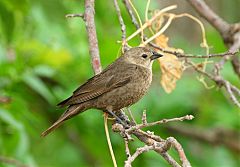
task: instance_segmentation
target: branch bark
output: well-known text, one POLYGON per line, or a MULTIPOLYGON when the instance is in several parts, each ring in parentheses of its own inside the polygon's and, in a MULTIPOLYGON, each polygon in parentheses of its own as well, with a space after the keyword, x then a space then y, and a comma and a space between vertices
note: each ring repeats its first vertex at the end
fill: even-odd
POLYGON ((114 1, 114 5, 117 13, 119 22, 121 26, 122 36, 123 49, 126 50, 127 49, 126 46, 126 27, 121 14, 120 8, 118 4, 117 0, 112 0, 114 1))
MULTIPOLYGON (((191 165, 186 156, 182 147, 178 141, 174 138, 170 137, 165 140, 160 137, 155 135, 151 132, 149 131, 145 132, 138 127, 142 128, 142 124, 137 125, 133 126, 128 129, 124 129, 122 125, 118 124, 113 124, 112 128, 114 132, 118 132, 124 139, 128 138, 132 134, 135 136, 141 141, 146 144, 146 147, 140 148, 142 149, 136 151, 133 155, 129 154, 127 161, 125 163, 125 167, 129 167, 131 166, 131 162, 139 155, 143 152, 150 151, 148 150, 153 150, 164 158, 171 166, 176 167, 180 167, 180 166, 177 161, 170 156, 167 152, 171 147, 171 146, 177 151, 181 161, 182 166, 185 167, 191 167, 191 165), (137 127, 139 128, 134 128, 137 127), (149 149, 144 149, 147 148, 149 149)), ((161 121, 154 122, 153 124, 166 123, 172 121, 181 121, 186 120, 184 119, 191 120, 193 116, 184 116, 184 117, 169 119, 165 119, 161 121)), ((126 116, 125 115, 120 117, 122 118, 126 116)), ((152 125, 151 123, 148 124, 152 125)))
MULTIPOLYGON (((191 115, 187 115, 182 117, 177 118, 167 119, 163 119, 159 121, 149 123, 145 122, 147 120, 144 118, 143 120, 144 122, 140 124, 130 127, 132 128, 127 129, 127 132, 130 133, 135 130, 140 129, 147 127, 153 126, 166 123, 176 121, 192 120, 195 117, 191 115)), ((145 117, 147 116, 143 116, 145 117)))
POLYGON ((101 64, 99 51, 98 42, 96 31, 95 21, 94 19, 95 11, 94 7, 95 3, 95 0, 85 0, 85 11, 82 15, 82 13, 76 14, 67 14, 65 17, 67 18, 80 17, 84 20, 87 32, 88 39, 89 45, 89 51, 91 59, 91 64, 95 75, 100 73, 102 70, 101 64))
POLYGON ((85 0, 85 9, 84 18, 87 32, 88 36, 89 48, 91 59, 92 67, 94 71, 95 75, 96 74, 100 73, 102 69, 101 64, 99 50, 97 37, 96 32, 96 28, 94 18, 95 11, 94 8, 94 4, 95 0, 85 0))

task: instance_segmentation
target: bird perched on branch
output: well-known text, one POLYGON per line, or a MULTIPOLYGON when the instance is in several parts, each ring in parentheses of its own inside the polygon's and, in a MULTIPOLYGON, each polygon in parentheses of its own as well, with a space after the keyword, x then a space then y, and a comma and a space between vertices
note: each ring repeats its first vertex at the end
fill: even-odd
POLYGON ((59 127, 64 121, 69 119, 76 115, 85 111, 91 108, 99 109, 112 115, 112 116, 116 116, 114 111, 118 111, 123 108, 131 105, 135 103, 142 98, 148 89, 152 81, 152 66, 153 60, 158 58, 162 56, 162 55, 152 51, 150 49, 143 47, 136 47, 128 50, 114 62, 99 74, 93 77, 74 91, 72 96, 63 101, 58 104, 58 106, 63 107, 68 106, 67 110, 66 110, 54 124, 41 134, 45 136, 55 129, 59 127))

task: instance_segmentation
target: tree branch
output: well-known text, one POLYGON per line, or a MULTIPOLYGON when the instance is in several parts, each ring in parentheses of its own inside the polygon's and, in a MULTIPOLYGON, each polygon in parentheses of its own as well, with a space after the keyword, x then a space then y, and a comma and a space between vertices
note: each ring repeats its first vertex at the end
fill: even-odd
POLYGON ((95 0, 85 0, 85 10, 84 14, 68 14, 67 13, 66 18, 79 17, 83 18, 84 19, 87 32, 87 33, 89 45, 89 50, 91 58, 91 62, 93 70, 95 74, 99 74, 102 70, 100 58, 98 43, 96 32, 96 28, 95 24, 94 17, 95 12, 94 7, 95 0))
POLYGON ((135 130, 140 129, 147 127, 153 126, 165 123, 176 121, 178 121, 191 120, 195 117, 191 115, 187 115, 182 117, 177 118, 165 119, 159 121, 148 123, 144 122, 146 123, 144 123, 133 126, 130 128, 126 130, 129 134, 130 133, 135 130))
POLYGON ((80 17, 83 19, 84 19, 84 14, 80 13, 78 14, 68 14, 64 16, 67 18, 80 17))
MULTIPOLYGON (((153 150, 162 156, 168 163, 174 167, 180 167, 180 166, 167 152, 171 147, 172 146, 178 153, 183 167, 189 167, 191 166, 189 162, 186 157, 181 145, 179 144, 175 138, 171 137, 170 137, 165 140, 164 140, 158 136, 154 135, 153 132, 148 131, 146 132, 143 131, 139 128, 147 127, 142 124, 141 124, 134 126, 133 126, 128 129, 124 129, 122 125, 118 124, 114 123, 116 124, 113 124, 112 128, 114 132, 118 132, 124 139, 128 139, 131 134, 135 135, 139 140, 146 144, 142 149, 141 147, 139 151, 137 148, 137 150, 131 157, 130 153, 127 160, 125 163, 125 167, 129 167, 131 166, 131 162, 139 155, 144 152, 148 151, 153 150)), ((150 125, 162 123, 166 123, 172 121, 177 121, 190 120, 194 117, 190 116, 187 116, 183 117, 170 119, 166 119, 152 123, 148 123, 148 125, 150 125)), ((121 116, 121 118, 123 117, 125 116, 121 116)))
POLYGON ((114 5, 117 13, 119 22, 121 26, 122 36, 123 49, 126 50, 127 50, 126 41, 126 27, 122 17, 121 13, 117 0, 112 0, 114 1, 114 5))
POLYGON ((131 18, 133 24, 135 25, 136 29, 139 29, 140 27, 136 18, 133 11, 132 10, 130 3, 129 5, 129 0, 123 0, 123 2, 125 5, 127 11, 131 18))
POLYGON ((95 11, 94 8, 94 4, 95 0, 85 0, 85 10, 84 15, 86 28, 88 36, 89 48, 91 59, 92 66, 94 70, 95 74, 97 74, 101 72, 102 68, 101 69, 101 64, 99 52, 98 42, 96 32, 96 30, 94 18, 95 11))
POLYGON ((144 147, 137 148, 136 152, 131 156, 129 156, 127 160, 125 162, 125 166, 123 167, 131 167, 132 166, 131 163, 141 154, 145 152, 147 152, 154 149, 154 147, 153 146, 149 146, 145 145, 144 147))
POLYGON ((217 86, 222 87, 223 85, 230 96, 231 101, 237 106, 240 108, 240 103, 237 98, 236 96, 240 96, 240 92, 239 88, 238 88, 230 83, 230 82, 224 79, 219 75, 213 75, 204 71, 203 71, 191 62, 187 60, 186 59, 186 63, 192 66, 194 70, 195 70, 201 74, 202 74, 215 82, 217 86))

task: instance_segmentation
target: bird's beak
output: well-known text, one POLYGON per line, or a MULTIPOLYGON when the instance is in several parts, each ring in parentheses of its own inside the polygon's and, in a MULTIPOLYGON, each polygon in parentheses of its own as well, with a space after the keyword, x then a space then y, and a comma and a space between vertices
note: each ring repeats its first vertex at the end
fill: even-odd
POLYGON ((156 59, 163 56, 163 55, 156 52, 151 52, 154 54, 149 58, 152 60, 156 59))

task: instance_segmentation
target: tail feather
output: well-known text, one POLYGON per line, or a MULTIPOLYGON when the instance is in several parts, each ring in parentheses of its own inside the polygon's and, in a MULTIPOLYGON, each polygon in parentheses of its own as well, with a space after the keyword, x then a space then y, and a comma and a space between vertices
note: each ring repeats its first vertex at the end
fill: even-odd
POLYGON ((46 130, 45 131, 41 133, 41 137, 45 137, 46 136, 51 132, 56 129, 61 125, 63 124, 64 120, 61 119, 60 121, 60 119, 57 121, 51 126, 46 130))
POLYGON ((79 106, 73 105, 75 106, 69 106, 69 107, 61 116, 56 122, 41 134, 42 137, 44 137, 50 133, 54 130, 56 129, 63 124, 64 121, 69 119, 74 116, 80 113, 81 112, 85 111, 85 107, 82 105, 77 105, 79 106))

